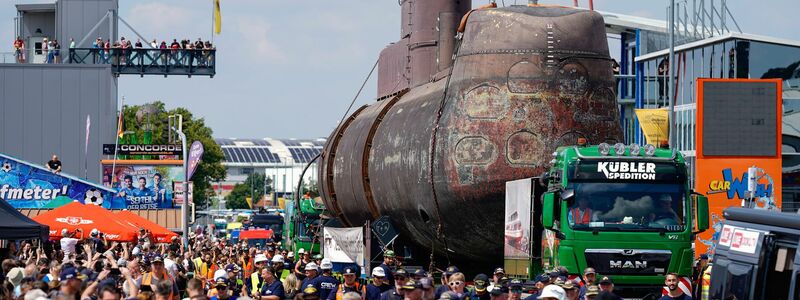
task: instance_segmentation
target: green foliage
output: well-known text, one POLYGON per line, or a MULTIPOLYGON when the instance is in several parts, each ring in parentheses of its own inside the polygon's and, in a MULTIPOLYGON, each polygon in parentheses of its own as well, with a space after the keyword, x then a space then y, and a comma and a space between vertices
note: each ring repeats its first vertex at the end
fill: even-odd
POLYGON ((232 191, 226 198, 226 208, 233 209, 248 209, 250 208, 246 200, 249 197, 253 199, 254 205, 264 195, 272 192, 271 183, 272 185, 272 179, 265 179, 265 174, 255 173, 250 173, 244 183, 238 184, 235 185, 232 191))
POLYGON ((304 196, 308 192, 311 198, 315 198, 319 196, 320 195, 318 187, 317 182, 316 180, 309 180, 308 182, 304 181, 303 182, 300 195, 301 197, 304 196))
POLYGON ((205 209, 206 203, 210 203, 210 199, 214 194, 211 183, 225 179, 226 173, 225 169, 221 164, 224 158, 223 152, 213 139, 212 135, 213 131, 206 125, 203 118, 194 118, 191 112, 185 108, 180 107, 175 109, 167 110, 163 102, 158 101, 142 105, 125 106, 123 109, 124 131, 132 131, 137 141, 144 141, 146 129, 150 129, 153 144, 168 144, 168 115, 183 115, 183 131, 186 135, 188 148, 193 141, 200 141, 204 147, 204 154, 192 178, 194 188, 193 192, 195 205, 198 210, 205 209), (144 115, 140 110, 152 112, 144 115), (137 111, 140 116, 137 118, 137 111))

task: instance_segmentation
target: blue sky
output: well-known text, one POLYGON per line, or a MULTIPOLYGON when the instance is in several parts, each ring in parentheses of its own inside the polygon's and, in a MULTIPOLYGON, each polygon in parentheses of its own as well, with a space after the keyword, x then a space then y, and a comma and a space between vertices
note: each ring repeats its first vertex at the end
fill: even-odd
MULTIPOLYGON (((119 97, 125 97, 126 104, 138 104, 158 100, 165 102, 168 107, 185 106, 204 119, 218 137, 258 138, 263 137, 290 138, 326 137, 336 125, 382 49, 399 38, 400 14, 398 0, 286 1, 264 0, 222 0, 222 34, 213 37, 218 49, 217 74, 213 79, 205 77, 152 77, 122 76, 119 80, 119 97)), ((182 0, 160 1, 120 0, 120 15, 148 39, 169 40, 173 38, 207 39, 211 37, 212 0, 182 0)), ((797 13, 800 9, 800 0, 770 0, 768 5, 745 0, 727 1, 743 32, 799 40, 797 13)), ((664 20, 667 1, 637 0, 595 0, 595 9, 664 20)), ((7 52, 12 50, 14 4, 48 2, 35 0, 25 1, 0 0, 0 40, 8 42, 0 51, 7 52)), ((376 94, 374 76, 358 100, 357 105, 373 102, 376 94)), ((572 5, 572 1, 540 0, 545 4, 572 5)), ((134 35, 121 24, 120 35, 130 38, 134 35)), ((512 5, 514 0, 497 0, 498 5, 512 5)), ((473 0, 473 7, 490 2, 473 0)), ((587 6, 587 0, 580 0, 580 5, 587 6)))

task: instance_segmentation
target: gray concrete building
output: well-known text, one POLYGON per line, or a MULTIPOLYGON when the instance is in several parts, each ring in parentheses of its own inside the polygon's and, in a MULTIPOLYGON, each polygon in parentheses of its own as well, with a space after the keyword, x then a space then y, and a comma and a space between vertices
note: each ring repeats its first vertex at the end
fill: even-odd
POLYGON ((49 4, 16 4, 15 34, 25 41, 24 61, 10 60, 0 65, 0 152, 35 163, 45 163, 53 153, 59 155, 64 165, 64 172, 96 182, 100 181, 101 171, 102 143, 113 143, 116 133, 118 85, 110 64, 45 64, 47 52, 42 49, 44 38, 57 39, 61 44, 60 57, 66 58, 70 37, 77 41, 88 35, 89 44, 98 36, 112 39, 116 38, 116 18, 109 18, 108 14, 117 14, 118 0, 60 0, 49 4), (87 131, 86 120, 88 115, 91 121, 88 145, 85 149, 87 131))

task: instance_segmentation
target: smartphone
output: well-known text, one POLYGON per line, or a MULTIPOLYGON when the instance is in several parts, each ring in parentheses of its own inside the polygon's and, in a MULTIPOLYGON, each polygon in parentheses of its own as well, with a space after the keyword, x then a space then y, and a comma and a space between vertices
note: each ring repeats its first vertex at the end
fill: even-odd
POLYGON ((120 269, 118 268, 111 268, 110 271, 109 275, 121 275, 120 269))

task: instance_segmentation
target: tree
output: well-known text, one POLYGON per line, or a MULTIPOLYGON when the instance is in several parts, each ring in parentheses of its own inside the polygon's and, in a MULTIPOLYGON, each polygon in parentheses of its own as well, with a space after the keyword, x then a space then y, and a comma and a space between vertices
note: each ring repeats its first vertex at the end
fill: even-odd
POLYGON ((205 125, 203 118, 194 118, 192 114, 188 109, 180 107, 167 111, 163 102, 157 101, 149 104, 127 106, 123 107, 124 131, 132 131, 138 141, 144 141, 145 132, 152 132, 152 144, 168 144, 168 115, 182 115, 183 121, 183 130, 187 140, 187 148, 194 141, 200 141, 204 147, 204 154, 192 178, 194 188, 193 192, 195 205, 198 210, 205 209, 207 204, 214 195, 211 183, 225 179, 226 172, 221 163, 224 158, 223 152, 212 136, 213 131, 205 125))
POLYGON ((255 173, 251 173, 246 179, 244 183, 236 184, 230 194, 226 198, 226 208, 233 209, 249 209, 250 207, 245 199, 249 197, 253 199, 254 205, 264 195, 272 192, 271 183, 271 179, 265 178, 265 174, 255 173))

